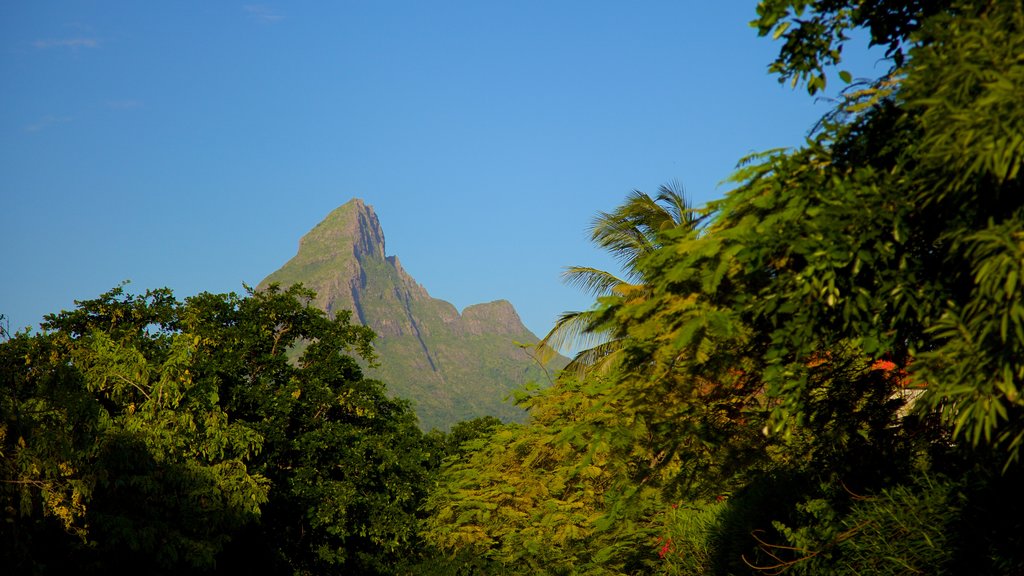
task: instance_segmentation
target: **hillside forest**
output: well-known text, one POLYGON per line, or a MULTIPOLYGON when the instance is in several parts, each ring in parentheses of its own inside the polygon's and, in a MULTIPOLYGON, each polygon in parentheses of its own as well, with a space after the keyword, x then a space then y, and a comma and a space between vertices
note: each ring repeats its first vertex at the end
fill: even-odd
POLYGON ((47 317, 38 332, 3 330, 0 343, 0 563, 5 574, 550 574, 797 575, 1024 574, 1024 187, 1024 3, 1016 0, 762 0, 751 26, 779 46, 769 71, 815 96, 840 82, 841 95, 799 148, 766 151, 739 160, 729 193, 705 206, 692 207, 677 186, 630 194, 617 209, 596 216, 591 238, 620 262, 621 272, 570 266, 565 280, 595 296, 592 309, 566 313, 533 352, 541 358, 568 345, 581 352, 551 380, 523 385, 515 400, 530 412, 528 422, 510 425, 490 417, 461 422, 446 432, 422 432, 408 401, 386 395, 387 383, 366 379, 362 367, 374 363, 373 333, 342 310, 329 315, 312 305, 315 294, 299 285, 177 298, 166 288, 131 294, 122 286, 47 317), (885 49, 888 69, 878 78, 854 79, 841 68, 844 44, 856 33, 885 49))

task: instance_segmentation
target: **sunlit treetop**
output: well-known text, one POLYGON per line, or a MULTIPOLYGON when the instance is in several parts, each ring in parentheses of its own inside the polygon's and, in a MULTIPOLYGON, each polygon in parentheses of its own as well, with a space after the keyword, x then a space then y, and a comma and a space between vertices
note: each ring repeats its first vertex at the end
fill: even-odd
MULTIPOLYGON (((850 39, 849 32, 861 28, 867 30, 870 35, 870 46, 883 46, 896 68, 903 65, 908 45, 914 42, 914 34, 926 18, 941 11, 950 10, 953 3, 948 0, 764 0, 757 6, 757 18, 750 23, 761 35, 783 40, 778 56, 769 67, 770 71, 779 75, 780 83, 789 80, 794 87, 799 83, 804 83, 809 93, 814 94, 826 88, 826 69, 841 64, 844 44, 850 39)), ((839 75, 847 83, 851 80, 848 72, 840 70, 839 75)))

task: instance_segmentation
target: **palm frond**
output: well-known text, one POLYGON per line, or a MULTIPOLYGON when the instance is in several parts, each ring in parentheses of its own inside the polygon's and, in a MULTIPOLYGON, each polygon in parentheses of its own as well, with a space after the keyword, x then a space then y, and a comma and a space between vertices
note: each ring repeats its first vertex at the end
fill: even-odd
POLYGON ((621 339, 613 339, 581 351, 577 354, 563 370, 573 374, 578 377, 582 377, 588 374, 605 374, 611 371, 620 359, 625 340, 621 339))
POLYGON ((587 294, 596 297, 603 296, 611 294, 614 288, 627 282, 612 273, 591 267, 573 266, 565 269, 562 274, 562 279, 565 284, 576 287, 587 294))
POLYGON ((597 244, 614 258, 626 273, 632 275, 635 271, 641 258, 653 252, 656 248, 655 244, 643 232, 632 226, 622 224, 622 230, 615 236, 608 235, 597 244))
MULTIPOLYGON (((615 294, 629 298, 642 297, 648 291, 638 261, 662 247, 665 232, 681 227, 696 231, 702 219, 701 213, 693 209, 686 197, 682 187, 676 180, 660 186, 656 198, 638 190, 631 191, 624 203, 611 212, 599 212, 590 225, 591 240, 611 255, 624 269, 625 278, 592 267, 572 266, 563 271, 563 281, 591 295, 600 297, 615 294)), ((618 362, 623 343, 615 329, 614 322, 607 310, 592 310, 585 312, 567 312, 560 317, 553 328, 537 345, 539 354, 551 356, 567 348, 579 350, 566 369, 579 374, 607 371, 618 362)))
POLYGON ((672 212, 660 203, 663 198, 652 198, 648 194, 635 190, 628 198, 626 203, 617 211, 624 220, 642 232, 653 242, 657 233, 662 230, 675 225, 672 212))
MULTIPOLYGON (((684 188, 676 179, 660 186, 657 201, 668 206, 668 210, 672 218, 672 228, 683 226, 692 229, 696 227, 700 220, 699 215, 685 194, 684 188)), ((664 231, 669 228, 664 228, 659 231, 664 231)))
POLYGON ((600 311, 594 310, 587 311, 576 311, 566 312, 559 316, 551 330, 536 345, 541 360, 545 362, 553 358, 555 354, 572 349, 589 348, 600 344, 608 340, 608 331, 600 328, 598 324, 601 318, 600 311))
POLYGON ((601 248, 606 251, 625 268, 630 269, 639 257, 648 253, 654 248, 653 239, 647 236, 643 230, 617 213, 599 213, 592 223, 591 230, 591 240, 601 248))

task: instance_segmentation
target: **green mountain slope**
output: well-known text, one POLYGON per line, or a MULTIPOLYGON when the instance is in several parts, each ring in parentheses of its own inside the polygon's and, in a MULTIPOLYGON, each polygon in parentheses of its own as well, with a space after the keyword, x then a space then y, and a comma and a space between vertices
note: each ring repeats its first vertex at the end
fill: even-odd
POLYGON ((316 305, 329 313, 352 309, 354 321, 372 327, 379 337, 375 343, 381 367, 367 371, 370 376, 386 383, 391 394, 413 400, 423 429, 437 428, 447 430, 454 422, 490 414, 506 420, 523 420, 525 413, 505 400, 511 391, 528 382, 547 382, 547 376, 517 343, 535 343, 538 339, 524 326, 510 302, 502 300, 470 306, 460 314, 450 303, 430 297, 426 290, 404 271, 396 256, 386 257, 383 230, 373 209, 357 198, 332 211, 325 219, 302 238, 296 256, 261 282, 259 288, 274 282, 286 287, 300 282, 317 292, 316 305))

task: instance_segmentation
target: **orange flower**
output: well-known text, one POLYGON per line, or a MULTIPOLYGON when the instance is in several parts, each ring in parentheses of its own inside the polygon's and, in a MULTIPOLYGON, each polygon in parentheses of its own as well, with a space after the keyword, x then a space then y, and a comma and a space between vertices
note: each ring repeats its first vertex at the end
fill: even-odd
POLYGON ((891 361, 887 360, 876 360, 871 367, 872 370, 881 370, 887 372, 894 371, 897 367, 895 363, 891 361))

